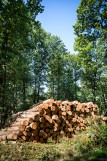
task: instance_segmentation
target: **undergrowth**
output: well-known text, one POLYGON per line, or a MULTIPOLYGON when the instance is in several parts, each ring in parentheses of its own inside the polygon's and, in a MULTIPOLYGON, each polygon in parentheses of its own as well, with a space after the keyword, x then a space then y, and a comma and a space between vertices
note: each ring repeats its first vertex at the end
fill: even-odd
POLYGON ((50 139, 47 144, 43 144, 37 143, 36 144, 27 142, 23 143, 16 143, 10 142, 6 143, 4 142, 0 143, 0 161, 98 161, 97 159, 101 157, 106 157, 107 159, 107 125, 103 123, 96 123, 92 124, 91 125, 86 131, 82 132, 73 138, 71 139, 62 138, 64 139, 59 139, 59 143, 55 144, 54 145, 50 139))

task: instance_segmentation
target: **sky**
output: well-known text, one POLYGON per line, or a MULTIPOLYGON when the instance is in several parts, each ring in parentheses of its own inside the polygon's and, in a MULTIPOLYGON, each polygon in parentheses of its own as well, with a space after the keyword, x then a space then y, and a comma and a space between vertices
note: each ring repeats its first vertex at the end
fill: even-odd
POLYGON ((76 22, 77 17, 76 16, 76 11, 79 5, 81 0, 42 0, 41 4, 44 6, 44 10, 43 13, 42 13, 37 16, 37 20, 39 20, 40 21, 42 26, 46 31, 51 33, 52 35, 59 36, 60 38, 63 42, 68 50, 71 54, 75 53, 73 49, 75 34, 74 36, 74 31, 73 26, 76 22))

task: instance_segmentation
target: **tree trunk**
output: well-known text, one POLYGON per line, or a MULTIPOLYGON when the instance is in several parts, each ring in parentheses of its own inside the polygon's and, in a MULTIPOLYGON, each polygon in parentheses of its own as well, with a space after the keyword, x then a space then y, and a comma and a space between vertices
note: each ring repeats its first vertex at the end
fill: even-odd
POLYGON ((34 105, 36 102, 36 79, 35 77, 34 86, 34 105))
POLYGON ((26 84, 24 79, 22 80, 23 84, 23 106, 25 110, 26 108, 26 84))
MULTIPOLYGON (((2 72, 0 78, 0 82, 1 86, 0 89, 1 87, 0 91, 1 89, 0 98, 0 104, 2 108, 2 115, 4 113, 5 116, 4 109, 5 105, 6 101, 5 103, 6 97, 6 88, 7 74, 6 67, 7 63, 6 65, 7 61, 6 63, 7 59, 7 47, 9 34, 6 30, 4 33, 4 35, 1 51, 1 56, 2 54, 1 59, 1 65, 0 63, 1 68, 0 66, 2 72)), ((0 116, 2 117, 0 118, 1 120, 1 127, 5 122, 5 117, 0 116)))
POLYGON ((39 102, 40 98, 40 79, 38 83, 38 87, 37 98, 37 104, 39 102))
POLYGON ((74 99, 77 100, 77 92, 76 81, 77 77, 76 79, 76 70, 74 66, 74 86, 75 84, 74 91, 74 99))

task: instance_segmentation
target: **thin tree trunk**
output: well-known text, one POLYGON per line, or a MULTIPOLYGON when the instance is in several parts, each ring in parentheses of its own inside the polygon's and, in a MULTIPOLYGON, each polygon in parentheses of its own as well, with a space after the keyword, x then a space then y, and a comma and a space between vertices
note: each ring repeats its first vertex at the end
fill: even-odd
POLYGON ((7 61, 6 63, 7 59, 7 49, 8 39, 9 35, 7 31, 4 32, 4 37, 1 50, 1 65, 0 63, 1 67, 0 66, 2 73, 1 71, 0 82, 0 86, 1 84, 0 91, 1 91, 0 96, 0 104, 2 109, 1 113, 2 111, 1 119, 0 117, 1 121, 1 127, 5 122, 5 117, 2 117, 2 115, 6 113, 4 113, 4 109, 6 102, 6 87, 7 77, 7 73, 6 69, 7 71, 6 67, 7 63, 6 65, 7 61))
POLYGON ((75 84, 74 91, 74 99, 77 100, 77 93, 76 80, 76 69, 74 69, 74 86, 75 84))
POLYGON ((23 107, 26 108, 26 84, 24 79, 23 82, 23 107))
POLYGON ((35 77, 34 86, 34 101, 33 101, 35 105, 36 101, 36 79, 35 77))
POLYGON ((106 98, 104 92, 105 87, 103 86, 99 75, 99 78, 100 88, 102 92, 102 96, 105 109, 107 108, 106 98))
POLYGON ((96 103, 96 73, 95 71, 94 75, 93 88, 93 94, 94 98, 93 102, 96 103))
POLYGON ((37 98, 37 104, 39 102, 40 98, 40 79, 38 83, 38 87, 37 98))

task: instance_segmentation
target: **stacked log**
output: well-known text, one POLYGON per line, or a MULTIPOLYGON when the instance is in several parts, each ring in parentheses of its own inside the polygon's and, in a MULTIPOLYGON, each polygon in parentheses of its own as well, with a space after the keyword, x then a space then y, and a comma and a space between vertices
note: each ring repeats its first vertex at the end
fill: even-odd
POLYGON ((89 124, 89 123, 86 118, 90 118, 92 121, 96 117, 97 111, 97 105, 92 103, 92 102, 85 103, 81 103, 77 101, 70 102, 68 101, 54 101, 54 99, 49 99, 38 105, 35 105, 30 109, 20 113, 21 114, 17 116, 16 120, 11 123, 10 126, 0 131, 0 139, 1 141, 6 140, 14 140, 18 142, 26 141, 30 141, 35 143, 37 142, 46 143, 49 137, 52 137, 54 143, 56 143, 58 137, 62 137, 64 136, 70 138, 71 138, 75 135, 81 131, 86 129, 89 124))

